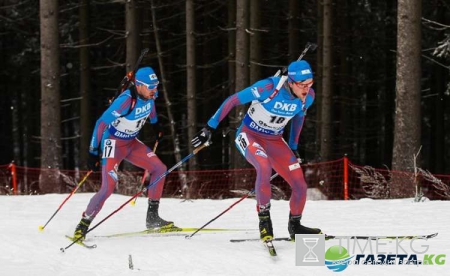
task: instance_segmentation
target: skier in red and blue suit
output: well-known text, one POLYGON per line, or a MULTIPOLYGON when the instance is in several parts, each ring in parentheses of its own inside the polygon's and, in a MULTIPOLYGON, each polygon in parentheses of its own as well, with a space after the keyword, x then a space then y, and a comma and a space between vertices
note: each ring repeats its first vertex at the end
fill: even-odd
MULTIPOLYGON (((113 192, 119 179, 118 168, 121 162, 125 160, 148 171, 151 176, 150 183, 165 173, 167 168, 152 150, 138 139, 137 136, 147 120, 153 125, 156 133, 160 134, 155 102, 158 95, 157 89, 159 82, 157 76, 151 67, 143 67, 136 72, 134 84, 118 96, 96 122, 89 149, 89 159, 88 166, 92 171, 97 171, 101 161, 102 183, 101 188, 91 199, 85 211, 80 222, 77 226, 74 235, 74 239, 84 239, 89 226, 92 221, 102 208, 105 202, 113 192)), ((163 178, 148 189, 147 194, 149 203, 146 220, 147 229, 174 227, 173 222, 163 220, 158 216, 159 203, 164 186, 165 178, 163 178)), ((159 134, 157 139, 162 138, 159 134)))
POLYGON ((235 106, 250 103, 251 104, 237 132, 235 142, 238 149, 246 159, 256 170, 257 175, 255 185, 257 208, 259 219, 260 236, 262 240, 273 240, 272 222, 270 216, 270 210, 271 188, 270 179, 273 169, 288 182, 292 189, 290 200, 290 210, 288 228, 291 238, 295 240, 295 234, 317 234, 322 233, 320 229, 303 226, 300 222, 306 201, 307 185, 298 158, 297 148, 300 135, 308 108, 312 105, 315 97, 314 91, 311 87, 313 83, 313 75, 310 65, 304 60, 292 62, 289 66, 287 76, 271 77, 261 80, 239 92, 228 97, 207 123, 206 127, 197 134, 191 142, 196 148, 210 139, 211 133, 235 106), (289 144, 283 138, 283 134, 286 124, 292 120, 291 124, 289 144))

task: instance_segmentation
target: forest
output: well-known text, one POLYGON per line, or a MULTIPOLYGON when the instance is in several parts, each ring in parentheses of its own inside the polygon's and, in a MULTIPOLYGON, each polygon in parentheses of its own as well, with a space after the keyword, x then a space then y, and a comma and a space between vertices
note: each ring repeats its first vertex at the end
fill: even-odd
MULTIPOLYGON (((319 1, 309 0, 163 0, 1 0, 0 5, 0 58, 1 62, 0 77, 1 109, 0 164, 14 163, 23 167, 70 169, 86 169, 89 142, 95 122, 109 104, 125 74, 131 70, 143 48, 150 49, 140 65, 154 68, 160 80, 157 108, 159 119, 163 126, 164 138, 158 145, 157 154, 169 167, 191 152, 190 140, 206 123, 227 97, 257 81, 271 76, 297 58, 308 43, 318 44, 316 51, 308 51, 304 57, 313 67, 316 100, 308 112, 299 143, 299 151, 305 163, 332 161, 346 156, 355 164, 402 171, 413 171, 416 166, 436 174, 450 174, 450 2, 446 0, 323 0, 319 1)), ((234 145, 235 131, 246 111, 244 105, 232 111, 213 134, 212 145, 182 166, 186 170, 208 170, 246 168, 250 166, 239 154, 234 145)), ((153 148, 156 134, 149 123, 138 138, 153 148)), ((132 166, 124 164, 124 168, 132 170, 132 166)))

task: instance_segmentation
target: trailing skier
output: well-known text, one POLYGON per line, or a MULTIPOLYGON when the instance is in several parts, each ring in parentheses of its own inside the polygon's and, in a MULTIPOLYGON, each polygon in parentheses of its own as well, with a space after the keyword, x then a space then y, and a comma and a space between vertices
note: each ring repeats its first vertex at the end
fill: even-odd
MULTIPOLYGON (((83 240, 92 221, 100 211, 104 203, 112 193, 118 181, 118 167, 124 159, 135 165, 148 171, 151 175, 151 182, 166 172, 167 168, 150 148, 137 139, 138 134, 147 120, 154 126, 159 127, 155 105, 155 101, 158 95, 158 78, 154 71, 151 67, 145 67, 138 70, 133 78, 129 80, 131 85, 117 96, 109 107, 96 122, 89 149, 89 169, 97 171, 101 163, 102 177, 102 184, 100 189, 92 198, 83 214, 80 222, 76 227, 73 238, 77 240, 83 240)), ((161 228, 174 228, 173 222, 162 219, 158 213, 160 201, 162 194, 165 178, 163 177, 158 183, 147 190, 148 201, 148 207, 146 219, 146 225, 148 229, 161 228)), ((160 131, 155 129, 159 139, 161 138, 160 131)))

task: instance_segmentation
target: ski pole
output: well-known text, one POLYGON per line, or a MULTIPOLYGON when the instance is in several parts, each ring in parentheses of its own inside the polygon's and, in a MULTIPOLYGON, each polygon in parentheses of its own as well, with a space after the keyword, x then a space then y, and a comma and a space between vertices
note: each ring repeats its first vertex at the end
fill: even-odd
POLYGON ((42 232, 47 225, 59 211, 62 207, 68 200, 79 188, 85 181, 88 177, 88 176, 94 171, 90 170, 71 192, 67 198, 62 202, 58 208, 50 218, 45 224, 44 226, 40 225, 39 228, 40 232, 41 230, 42 232))
MULTIPOLYGON (((135 194, 118 208, 103 219, 94 226, 87 231, 86 234, 92 231, 113 215, 123 208, 126 205, 135 198, 142 194, 145 190, 147 190, 158 182, 164 177, 174 170, 179 167, 188 160, 194 156, 201 150, 205 147, 209 146, 210 145, 210 141, 208 139, 208 141, 197 148, 191 153, 185 157, 180 161, 164 173, 161 175, 151 183, 144 189, 135 194)), ((64 248, 60 248, 60 251, 63 252, 79 241, 84 237, 82 236, 81 236, 70 244, 64 248)))
MULTIPOLYGON (((147 177, 148 172, 149 171, 145 170, 141 181, 141 185, 139 190, 143 190, 145 186, 145 181, 147 177)), ((155 153, 160 139, 162 135, 162 132, 159 132, 158 135, 158 139, 157 139, 153 148, 153 152, 155 153)), ((129 203, 134 206, 137 200, 137 196, 134 200, 129 203)))
MULTIPOLYGON (((139 191, 143 190, 143 189, 145 186, 145 181, 147 177, 148 173, 148 172, 149 171, 145 170, 141 180, 141 185, 139 191)), ((134 206, 136 202, 137 198, 137 197, 132 201, 129 203, 133 206, 134 206)))
MULTIPOLYGON (((186 239, 190 239, 192 237, 198 232, 217 219, 232 208, 233 207, 255 192, 255 188, 252 189, 252 190, 245 195, 243 196, 237 201, 231 205, 225 210, 217 216, 211 220, 209 221, 190 235, 186 235, 185 237, 186 239)), ((278 173, 276 173, 271 176, 270 181, 271 181, 276 177, 278 176, 278 173)))

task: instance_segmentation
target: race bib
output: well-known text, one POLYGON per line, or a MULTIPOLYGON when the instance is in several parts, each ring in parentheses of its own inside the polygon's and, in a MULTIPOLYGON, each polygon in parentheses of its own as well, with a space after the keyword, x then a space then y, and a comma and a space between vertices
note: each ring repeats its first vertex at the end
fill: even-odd
POLYGON ((116 140, 110 139, 105 139, 104 143, 103 150, 102 158, 114 158, 115 148, 115 146, 116 140))
POLYGON ((246 133, 240 133, 237 137, 235 141, 239 149, 244 155, 245 151, 249 144, 249 141, 247 137, 246 133))

